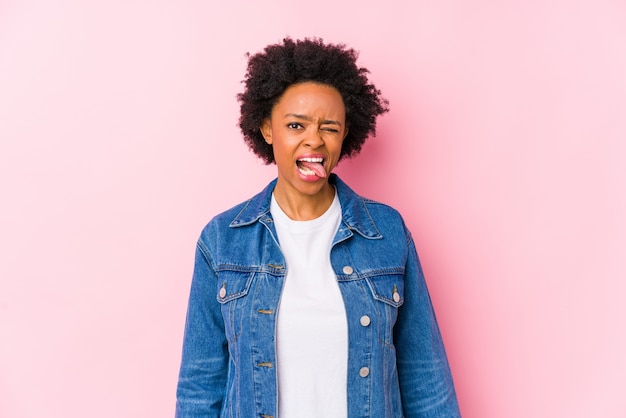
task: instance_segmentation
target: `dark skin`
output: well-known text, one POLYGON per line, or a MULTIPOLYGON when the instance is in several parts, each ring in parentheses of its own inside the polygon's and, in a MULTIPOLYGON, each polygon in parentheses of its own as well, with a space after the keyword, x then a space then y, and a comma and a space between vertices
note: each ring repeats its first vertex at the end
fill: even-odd
POLYGON ((270 117, 264 120, 260 128, 266 142, 272 145, 278 174, 278 178, 274 193, 277 202, 283 211, 293 220, 310 220, 321 216, 331 205, 335 191, 333 186, 328 183, 328 176, 338 163, 343 142, 348 132, 346 125, 344 102, 339 92, 333 87, 323 84, 311 82, 303 82, 288 87, 274 106, 270 117))

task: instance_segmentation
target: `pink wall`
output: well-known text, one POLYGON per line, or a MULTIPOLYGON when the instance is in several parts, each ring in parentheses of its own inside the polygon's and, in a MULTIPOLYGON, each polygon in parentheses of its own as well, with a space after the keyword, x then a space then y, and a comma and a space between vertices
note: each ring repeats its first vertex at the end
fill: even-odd
POLYGON ((626 4, 622 1, 413 1, 409 2, 321 1, 310 4, 271 0, 261 2, 153 1, 3 0, 0 7, 0 417, 101 418, 171 417, 195 239, 209 217, 252 194, 273 177, 273 167, 265 167, 246 150, 236 126, 238 106, 234 95, 241 90, 246 51, 254 52, 287 34, 296 37, 318 35, 328 41, 345 42, 361 51, 361 62, 391 102, 392 112, 380 120, 378 137, 368 144, 359 158, 344 163, 337 169, 359 192, 400 208, 416 238, 448 350, 465 418, 626 417, 625 261, 626 257, 626 4))

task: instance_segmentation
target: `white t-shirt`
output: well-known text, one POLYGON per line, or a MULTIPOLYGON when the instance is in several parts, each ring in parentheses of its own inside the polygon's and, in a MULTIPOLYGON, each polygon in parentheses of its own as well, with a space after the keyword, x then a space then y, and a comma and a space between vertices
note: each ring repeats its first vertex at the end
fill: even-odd
POLYGON ((278 416, 282 418, 347 418, 347 376, 348 334, 346 314, 343 299, 333 270, 330 263, 330 251, 333 239, 341 221, 341 208, 336 194, 329 209, 321 217, 308 221, 292 221, 280 208, 272 195, 271 209, 282 253, 286 258, 287 273, 278 311, 277 332, 278 416))

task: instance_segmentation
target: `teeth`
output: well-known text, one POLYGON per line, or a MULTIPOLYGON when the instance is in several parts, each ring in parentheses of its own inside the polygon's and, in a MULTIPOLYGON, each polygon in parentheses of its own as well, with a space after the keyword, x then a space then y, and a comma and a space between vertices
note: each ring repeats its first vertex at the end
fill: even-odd
POLYGON ((315 175, 315 173, 314 171, 307 168, 299 167, 298 166, 299 171, 304 175, 309 176, 315 175))
POLYGON ((316 158, 304 158, 298 159, 298 161, 302 161, 311 162, 321 163, 323 162, 323 158, 318 157, 316 158))

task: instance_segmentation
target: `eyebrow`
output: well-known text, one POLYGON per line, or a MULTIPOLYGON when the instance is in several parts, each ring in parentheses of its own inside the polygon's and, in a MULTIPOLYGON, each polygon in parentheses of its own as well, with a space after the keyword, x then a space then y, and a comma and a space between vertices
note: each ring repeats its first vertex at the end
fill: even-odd
MULTIPOLYGON (((285 115, 285 118, 289 117, 293 117, 304 120, 309 121, 310 121, 314 120, 310 117, 305 115, 290 113, 289 113, 285 115)), ((341 123, 337 121, 331 120, 323 120, 322 119, 321 124, 328 124, 341 126, 341 123)))

